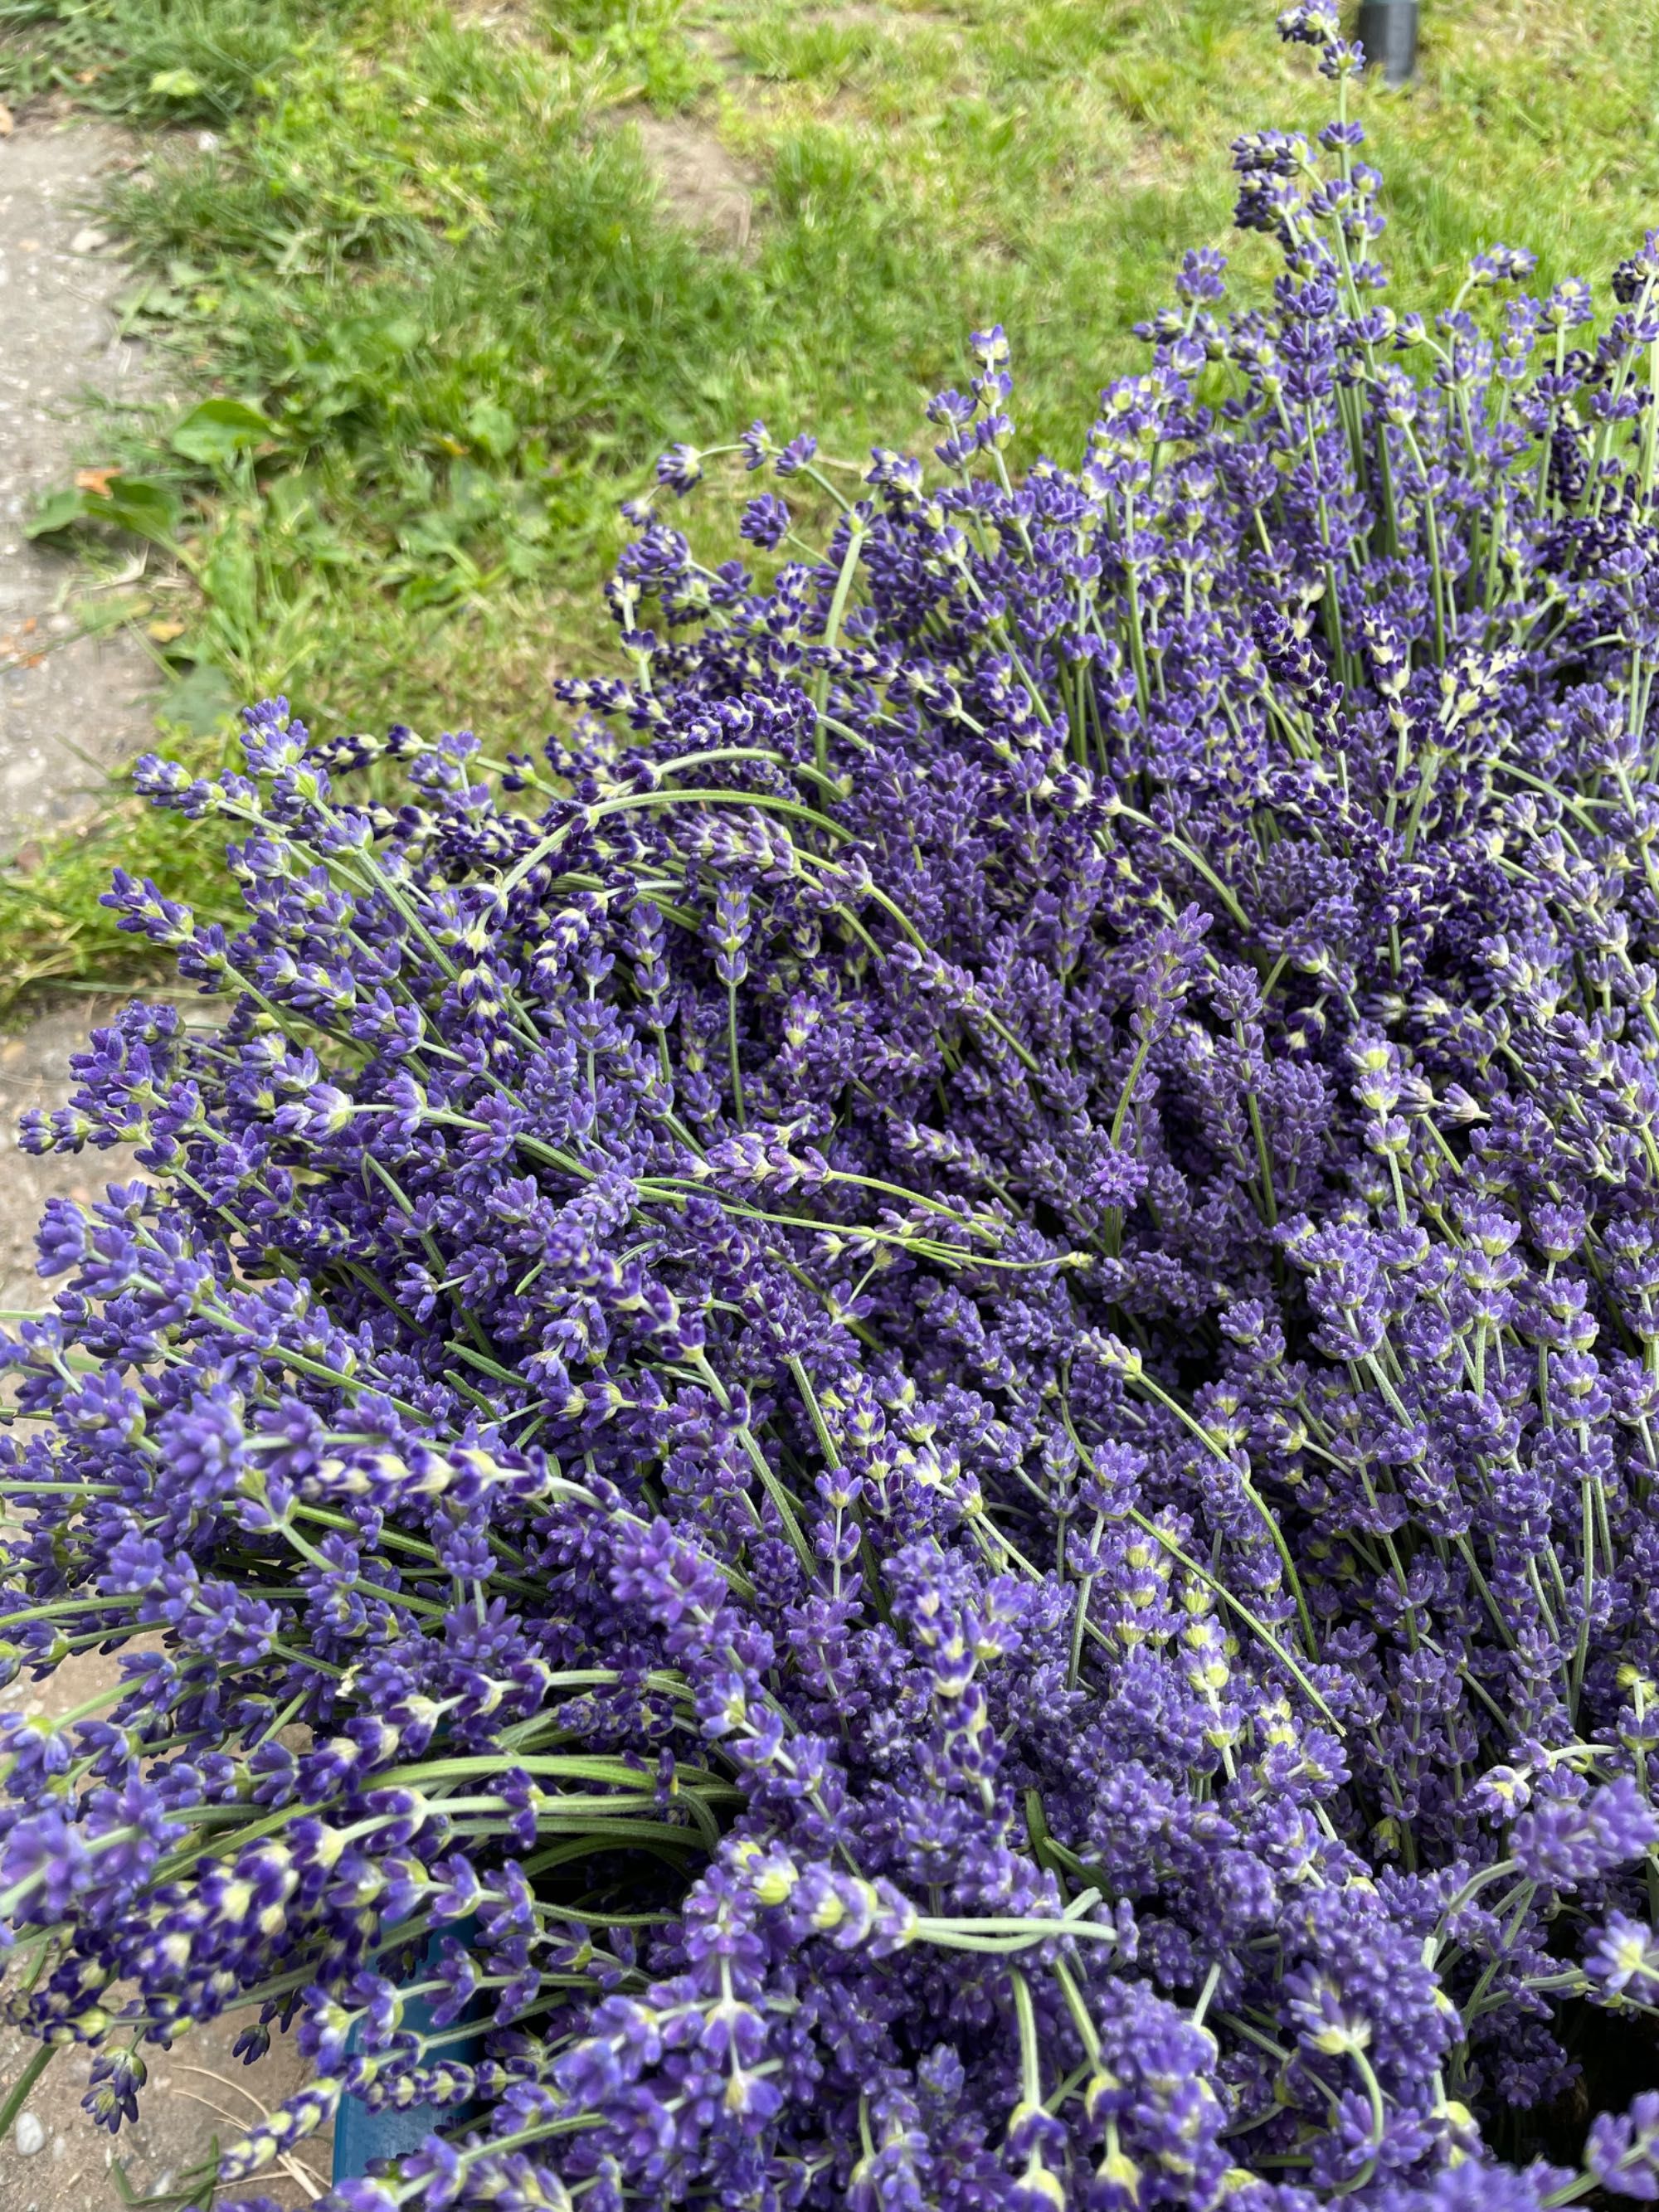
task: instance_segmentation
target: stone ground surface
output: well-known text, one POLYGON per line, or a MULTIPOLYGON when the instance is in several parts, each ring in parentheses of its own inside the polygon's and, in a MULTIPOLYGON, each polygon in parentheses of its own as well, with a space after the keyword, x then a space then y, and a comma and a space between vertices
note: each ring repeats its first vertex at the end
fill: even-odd
POLYGON ((66 129, 25 119, 0 145, 0 848, 13 848, 27 831, 83 816, 95 799, 104 771, 139 750, 150 726, 142 701, 151 678, 150 663, 136 640, 77 636, 76 619, 64 605, 76 574, 64 556, 22 536, 27 514, 42 493, 67 484, 76 434, 76 403, 89 388, 112 399, 137 385, 143 349, 118 337, 109 307, 126 278, 87 210, 106 173, 132 157, 117 133, 82 122, 66 129))
MULTIPOLYGON (((83 817, 95 805, 103 770, 141 750, 149 735, 148 659, 134 641, 79 638, 66 604, 77 580, 66 561, 21 536, 27 511, 40 493, 67 483, 77 440, 76 410, 90 391, 112 398, 136 388, 143 367, 137 349, 119 338, 110 307, 126 276, 104 247, 88 207, 111 167, 131 159, 128 143, 98 125, 25 116, 0 143, 0 855, 38 830, 83 817)), ((139 2124, 112 2142, 80 2108, 89 2063, 84 2051, 58 2052, 0 2148, 0 2212, 109 2212, 122 2203, 113 2166, 122 2166, 137 2196, 174 2191, 218 2139, 227 2142, 301 2084, 306 2069, 281 2045, 251 2069, 230 2055, 246 2014, 181 2038, 170 2054, 154 2052, 139 2124)), ((105 1182, 135 1172, 120 1154, 34 1161, 15 1149, 16 1115, 29 1106, 58 1104, 68 1095, 70 1054, 114 1003, 79 998, 0 1042, 0 1304, 10 1309, 38 1304, 42 1287, 32 1267, 33 1226, 48 1194, 96 1198, 105 1182)), ((45 1684, 22 1679, 0 1695, 0 1710, 62 1716, 114 1681, 113 1662, 94 1656, 70 1661, 45 1684)), ((301 2145, 296 2165, 261 2176, 261 2185, 283 2204, 311 2202, 323 2192, 331 2160, 326 2136, 301 2145)), ((34 2046, 0 2030, 0 2095, 16 2077, 34 2046)))

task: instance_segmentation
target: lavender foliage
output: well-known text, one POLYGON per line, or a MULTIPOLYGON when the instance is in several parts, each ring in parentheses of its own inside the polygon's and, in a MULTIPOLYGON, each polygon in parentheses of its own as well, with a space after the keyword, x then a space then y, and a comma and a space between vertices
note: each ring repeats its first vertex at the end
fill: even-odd
POLYGON ((980 335, 969 388, 933 401, 934 464, 882 450, 860 471, 753 426, 737 448, 764 489, 739 531, 776 573, 701 566, 660 511, 714 457, 672 453, 611 589, 629 676, 568 685, 575 728, 538 763, 455 736, 313 742, 278 700, 247 715, 245 772, 145 771, 156 803, 226 824, 247 920, 232 934, 124 877, 110 898, 204 994, 202 1019, 137 1006, 95 1037, 38 1149, 137 1144, 147 1176, 41 1224, 52 1304, 10 1342, 15 1416, 0 1446, 8 1673, 112 1650, 121 1682, 77 1718, 0 1721, 3 2016, 42 2041, 95 2045, 93 2118, 131 2118, 153 2046, 237 2006, 251 2053, 292 2026, 316 2079, 220 2160, 220 2202, 259 2205, 258 2175, 352 2095, 456 2115, 396 2171, 337 2187, 329 2212, 674 2205, 1278 2212, 1512 2212, 1659 2191, 1659 1513, 1658 233, 1617 271, 1604 325, 1579 283, 1529 295, 1530 255, 1495 246, 1431 320, 1385 304, 1377 188, 1347 96, 1360 58, 1317 5, 1281 19, 1334 84, 1339 118, 1318 134, 1240 138, 1238 221, 1283 253, 1270 308, 1230 313, 1219 255, 1188 254, 1142 373, 1108 387, 1081 465, 1010 473, 1006 341, 980 335))

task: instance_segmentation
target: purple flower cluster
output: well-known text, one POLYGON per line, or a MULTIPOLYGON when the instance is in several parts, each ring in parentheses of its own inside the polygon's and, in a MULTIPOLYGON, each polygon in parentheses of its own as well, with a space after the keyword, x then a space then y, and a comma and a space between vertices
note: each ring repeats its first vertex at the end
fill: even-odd
POLYGON ((394 2171, 338 2185, 330 2212, 703 2204, 870 2212, 1539 2212, 1597 2192, 1659 2197, 1659 234, 1617 272, 1604 329, 1579 284, 1528 296, 1529 255, 1494 246, 1432 321, 1383 304, 1376 175, 1346 102, 1360 58, 1317 4, 1281 20, 1337 88, 1335 123, 1238 140, 1239 222, 1281 250, 1269 307, 1230 313, 1218 254, 1188 255, 1142 373, 1107 389, 1080 467, 1007 471, 1007 343, 981 334, 969 388, 933 401, 936 466, 883 450, 860 471, 753 426, 738 450, 777 478, 740 526, 772 573, 702 566, 653 503, 696 485, 713 456, 674 450, 611 588, 628 675, 568 685, 575 726, 541 763, 455 736, 313 742, 277 701, 246 717, 246 768, 205 782, 151 763, 155 802, 226 824, 247 918, 233 934, 123 877, 110 902, 202 988, 202 1018, 136 1006, 94 1038, 37 1148, 136 1144, 147 1176, 41 1225, 52 1305, 9 1343, 13 1416, 0 1449, 7 1671, 118 1652, 118 1686, 66 1720, 0 1722, 0 2014, 44 2042, 94 2045, 94 2118, 131 2117, 151 2045, 238 2007, 250 2052, 293 2026, 315 2081, 220 2160, 232 2197, 349 2095, 455 2116, 394 2171))

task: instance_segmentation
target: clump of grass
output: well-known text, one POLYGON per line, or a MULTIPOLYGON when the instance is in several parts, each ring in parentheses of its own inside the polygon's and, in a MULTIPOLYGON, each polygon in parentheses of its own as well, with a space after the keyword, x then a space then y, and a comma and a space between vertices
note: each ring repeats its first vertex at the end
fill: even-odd
MULTIPOLYGON (((65 94, 143 128, 185 122, 110 206, 140 273, 128 317, 179 349, 172 380, 256 409, 259 434, 205 459, 170 419, 108 418, 85 456, 155 491, 158 536, 187 586, 164 605, 134 595, 128 611, 161 624, 184 718, 205 729, 226 699, 278 689, 324 726, 466 716, 502 742, 534 742, 550 717, 549 677, 600 655, 595 595, 617 549, 613 513, 663 442, 710 442, 757 412, 786 432, 808 421, 843 448, 908 436, 921 400, 952 374, 955 333, 1000 317, 1018 345, 1026 447, 1066 457, 1094 387, 1134 349, 1127 328, 1163 299, 1176 252, 1202 239, 1236 252, 1238 294, 1268 279, 1266 246, 1229 235, 1232 184, 1221 145, 1238 117, 1283 112, 1290 67, 1236 0, 933 0, 876 9, 667 0, 533 0, 498 23, 423 0, 0 0, 0 97, 65 94), (642 101, 721 137, 757 180, 750 251, 729 254, 671 219, 629 123, 642 101)), ((1537 0, 1436 0, 1414 87, 1366 103, 1389 191, 1392 260, 1412 293, 1519 225, 1540 253, 1540 280, 1606 270, 1659 211, 1659 41, 1631 41, 1614 0, 1588 0, 1566 21, 1537 0)), ((99 835, 46 848, 26 894, 0 892, 0 969, 105 975, 109 938, 91 904, 99 835)), ((176 894, 213 904, 216 854, 204 841, 172 838, 155 872, 176 894)), ((64 518, 89 544, 123 522, 94 498, 64 518)), ((713 544, 730 520, 716 510, 690 526, 713 544)))
MULTIPOLYGON (((169 976, 171 966, 143 940, 118 932, 115 916, 99 902, 116 868, 187 886, 206 919, 232 920, 235 889, 218 865, 218 850, 204 839, 192 848, 179 829, 123 787, 98 817, 74 829, 25 846, 0 878, 0 1019, 39 990, 83 985, 136 986, 169 976)), ((210 748, 177 729, 169 750, 203 758, 210 748)))
POLYGON ((327 0, 0 0, 0 68, 9 99, 27 100, 45 93, 67 93, 81 105, 138 126, 222 125, 276 92, 302 42, 328 21, 327 0))

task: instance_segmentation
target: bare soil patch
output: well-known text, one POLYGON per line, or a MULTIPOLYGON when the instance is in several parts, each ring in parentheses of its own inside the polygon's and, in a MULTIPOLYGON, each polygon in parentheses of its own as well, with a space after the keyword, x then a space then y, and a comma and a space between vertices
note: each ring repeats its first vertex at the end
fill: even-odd
POLYGON ((656 181, 665 208, 675 222, 737 254, 746 253, 750 243, 754 204, 752 185, 739 164, 711 128, 688 117, 665 118, 643 107, 623 111, 623 117, 638 133, 644 157, 656 181))

